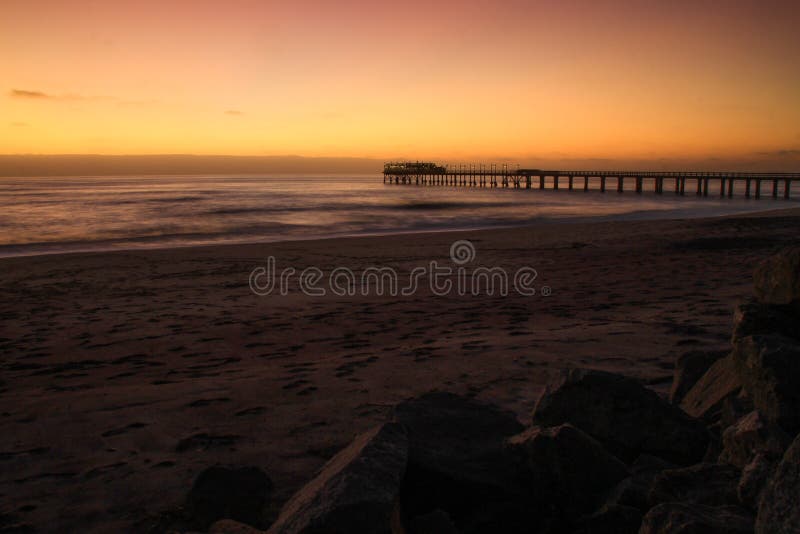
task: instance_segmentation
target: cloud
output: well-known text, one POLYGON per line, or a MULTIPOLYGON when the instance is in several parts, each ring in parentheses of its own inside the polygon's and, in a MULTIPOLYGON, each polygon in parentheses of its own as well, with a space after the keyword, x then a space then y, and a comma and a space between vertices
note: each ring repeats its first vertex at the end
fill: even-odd
POLYGON ((71 93, 59 95, 55 95, 38 90, 20 89, 12 89, 8 94, 13 98, 39 100, 64 101, 114 101, 119 100, 115 97, 111 96, 87 96, 71 93))
POLYGON ((235 116, 239 116, 245 114, 241 111, 237 110, 226 110, 224 113, 227 115, 235 116))
POLYGON ((43 92, 34 90, 12 89, 10 92, 10 96, 16 98, 39 99, 50 99, 54 98, 54 97, 43 92))
POLYGON ((29 126, 29 124, 24 122, 12 122, 11 121, 10 126, 15 127, 25 127, 29 126))

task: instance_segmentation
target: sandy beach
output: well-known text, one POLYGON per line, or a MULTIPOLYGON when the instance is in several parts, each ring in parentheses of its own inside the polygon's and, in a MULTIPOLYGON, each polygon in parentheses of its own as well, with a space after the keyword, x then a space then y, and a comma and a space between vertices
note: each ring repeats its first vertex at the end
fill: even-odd
POLYGON ((733 305, 750 290, 753 265, 782 246, 800 241, 800 209, 709 219, 550 224, 520 228, 157 250, 24 257, 0 259, 0 366, 0 503, 0 525, 25 525, 42 531, 144 531, 181 504, 197 473, 214 464, 259 466, 275 482, 273 512, 327 460, 358 433, 383 420, 391 404, 430 390, 446 390, 497 403, 526 422, 546 380, 559 368, 578 365, 632 375, 662 393, 670 386, 676 356, 693 349, 726 349, 730 338, 733 305), (477 256, 468 266, 499 267, 511 271, 527 265, 537 270, 537 295, 433 295, 425 284, 413 296, 307 296, 292 285, 287 295, 256 296, 248 286, 249 273, 273 255, 279 268, 316 266, 327 274, 337 266, 359 271, 371 266, 391 267, 404 274, 431 261, 450 262, 450 245, 459 238, 471 241, 477 256))

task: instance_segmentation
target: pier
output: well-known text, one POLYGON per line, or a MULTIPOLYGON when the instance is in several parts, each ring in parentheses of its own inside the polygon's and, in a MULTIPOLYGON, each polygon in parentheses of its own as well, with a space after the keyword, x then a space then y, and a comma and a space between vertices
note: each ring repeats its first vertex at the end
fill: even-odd
POLYGON ((647 190, 660 195, 668 191, 681 196, 689 194, 706 197, 713 195, 721 197, 741 196, 758 199, 767 196, 791 199, 792 183, 800 181, 800 173, 759 172, 629 171, 546 170, 536 169, 509 169, 507 165, 461 165, 454 167, 425 162, 389 162, 384 165, 383 177, 384 183, 401 185, 504 188, 552 190, 618 192, 630 191, 640 194, 647 190))

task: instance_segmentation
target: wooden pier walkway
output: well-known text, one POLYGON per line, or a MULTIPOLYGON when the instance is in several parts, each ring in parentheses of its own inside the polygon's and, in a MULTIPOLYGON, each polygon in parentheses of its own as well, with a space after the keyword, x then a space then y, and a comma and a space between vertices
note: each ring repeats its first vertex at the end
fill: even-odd
POLYGON ((391 163, 384 164, 383 183, 428 186, 493 187, 535 189, 574 190, 606 192, 610 187, 620 193, 627 190, 639 193, 649 190, 662 195, 667 187, 673 186, 675 195, 683 195, 693 192, 698 196, 708 196, 717 192, 720 197, 739 195, 758 199, 766 195, 776 198, 790 199, 792 183, 800 181, 800 173, 748 172, 687 172, 554 170, 524 169, 510 170, 507 166, 483 165, 460 166, 456 168, 437 165, 433 163, 391 163))

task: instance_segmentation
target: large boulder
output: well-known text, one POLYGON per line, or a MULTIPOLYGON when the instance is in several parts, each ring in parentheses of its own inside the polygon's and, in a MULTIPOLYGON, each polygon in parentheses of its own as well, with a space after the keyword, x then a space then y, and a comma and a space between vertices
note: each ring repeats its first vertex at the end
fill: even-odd
POLYGON ((735 308, 734 317, 734 328, 732 338, 734 343, 741 338, 754 335, 780 334, 795 339, 800 339, 800 331, 797 327, 800 316, 794 306, 784 305, 765 304, 751 299, 747 299, 735 308))
POLYGON ((642 520, 643 514, 638 508, 622 505, 609 505, 603 507, 583 521, 581 525, 573 531, 583 534, 634 534, 638 533, 642 520))
POLYGON ((663 470, 676 467, 660 458, 645 454, 639 456, 628 468, 631 475, 621 481, 605 495, 602 505, 589 516, 583 518, 574 532, 582 534, 616 534, 637 533, 642 520, 643 513, 650 508, 648 494, 654 477, 663 470))
POLYGON ((537 498, 553 503, 558 509, 570 514, 574 512, 587 512, 596 508, 601 497, 629 474, 625 464, 605 450, 599 442, 570 424, 564 424, 557 427, 545 428, 533 427, 507 441, 509 449, 520 458, 520 464, 524 466, 537 490, 537 498))
POLYGON ((742 473, 737 489, 738 498, 741 504, 751 509, 757 509, 761 494, 770 480, 775 470, 780 459, 776 460, 773 456, 763 453, 759 453, 743 468, 742 473))
POLYGON ((766 259, 757 266, 754 272, 754 282, 755 294, 761 302, 773 304, 788 304, 800 301, 800 247, 790 247, 766 259))
POLYGON ((700 418, 710 423, 718 419, 721 415, 722 406, 727 399, 734 397, 741 391, 742 385, 741 380, 737 372, 735 363, 732 356, 718 359, 684 396, 680 404, 681 408, 692 417, 700 418))
POLYGON ((516 462, 516 458, 505 448, 505 441, 525 429, 514 414, 480 401, 446 392, 433 392, 399 403, 394 410, 394 420, 407 430, 409 443, 409 463, 402 493, 403 511, 407 517, 415 517, 440 509, 448 514, 462 532, 502 531, 506 532, 527 531, 524 527, 532 512, 527 483, 516 462))
POLYGON ((439 508, 425 514, 421 515, 411 519, 408 523, 408 532, 415 534, 459 534, 459 531, 448 514, 439 508))
POLYGON ((211 525, 208 530, 208 534, 263 534, 263 531, 242 523, 228 519, 222 519, 211 525))
POLYGON ((738 503, 737 488, 740 476, 740 470, 730 465, 709 463, 702 463, 687 467, 664 471, 655 477, 649 495, 651 504, 670 502, 678 502, 714 506, 738 503))
POLYGON ((623 506, 633 507, 645 512, 650 508, 650 498, 649 494, 655 478, 663 471, 676 468, 676 466, 657 457, 646 455, 641 455, 628 467, 632 475, 617 484, 613 489, 609 491, 605 499, 604 507, 623 506))
POLYGON ((702 458, 708 444, 708 434, 702 422, 690 417, 679 408, 670 404, 635 380, 621 375, 601 371, 584 369, 571 369, 563 372, 559 379, 550 384, 539 399, 533 413, 533 423, 542 426, 555 426, 570 422, 599 441, 612 453, 626 461, 630 461, 642 453, 652 454, 682 465, 694 463, 702 458))
POLYGON ((720 462, 731 464, 741 469, 750 463, 757 454, 761 453, 774 457, 780 457, 791 442, 789 436, 775 424, 768 421, 758 410, 754 410, 725 430, 722 437, 723 451, 719 458, 720 462))
POLYGON ((398 498, 408 459, 408 441, 405 430, 400 424, 386 423, 357 437, 351 444, 328 461, 317 476, 299 491, 286 503, 278 519, 268 530, 268 534, 390 534, 393 530, 392 523, 397 521, 398 498))
POLYGON ((653 477, 644 477, 634 475, 624 479, 608 492, 605 503, 599 508, 618 506, 634 507, 642 511, 648 510, 650 506, 649 492, 652 485, 652 481, 653 477))
POLYGON ((258 527, 262 522, 264 509, 268 501, 273 485, 269 477, 257 467, 236 467, 214 466, 206 469, 198 475, 187 497, 184 509, 189 524, 194 528, 203 530, 216 521, 222 519, 230 519, 258 527))
POLYGON ((761 495, 756 522, 756 533, 761 534, 795 534, 800 531, 800 477, 800 435, 798 435, 785 453, 770 482, 761 495))
POLYGON ((742 508, 730 505, 714 507, 696 504, 674 503, 664 503, 653 508, 643 518, 640 534, 751 534, 753 530, 753 518, 751 513, 742 508))
POLYGON ((670 402, 678 405, 686 394, 708 370, 715 362, 730 352, 726 350, 709 351, 695 350, 684 353, 676 359, 673 381, 670 393, 670 402))
POLYGON ((750 336, 737 340, 732 355, 735 361, 745 394, 752 400, 754 406, 771 422, 776 423, 793 436, 800 428, 800 342, 779 335, 750 336))

